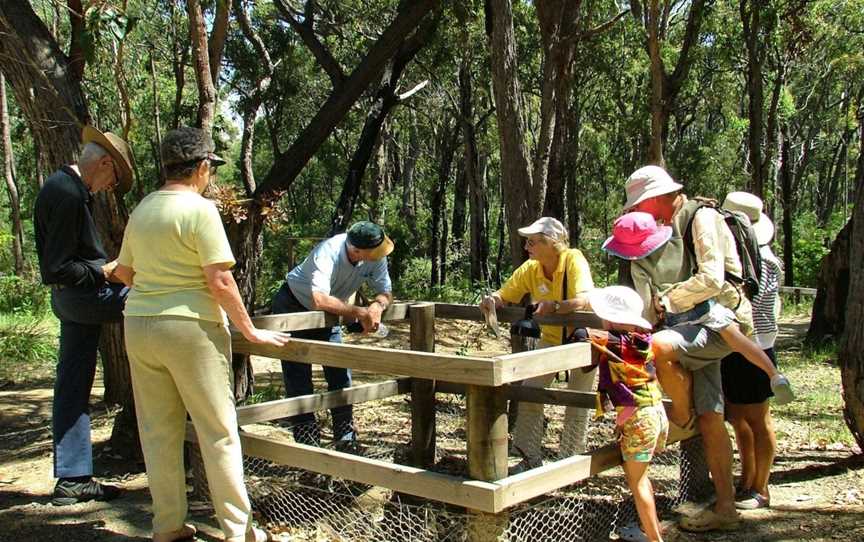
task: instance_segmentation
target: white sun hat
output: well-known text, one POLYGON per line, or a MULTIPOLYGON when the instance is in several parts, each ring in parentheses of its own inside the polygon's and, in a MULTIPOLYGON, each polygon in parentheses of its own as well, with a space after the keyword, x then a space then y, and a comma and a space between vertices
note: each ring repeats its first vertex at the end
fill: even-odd
POLYGON ((641 202, 651 198, 675 192, 683 189, 683 185, 676 182, 671 177, 663 168, 653 165, 649 165, 641 168, 632 173, 625 184, 625 189, 627 200, 624 206, 624 210, 630 209, 641 202))
POLYGON ((773 238, 775 233, 775 226, 768 216, 763 211, 763 200, 751 193, 738 191, 729 193, 724 200, 722 207, 728 210, 741 212, 748 217, 755 232, 758 244, 761 246, 769 244, 773 238))
POLYGON ((525 237, 536 234, 542 234, 556 241, 568 242, 569 236, 567 230, 559 220, 551 217, 541 217, 529 226, 518 229, 519 235, 525 237))
POLYGON ((637 292, 627 286, 610 286, 603 288, 595 289, 588 294, 588 300, 592 310, 599 317, 612 323, 633 325, 650 331, 653 326, 643 317, 644 303, 637 292))

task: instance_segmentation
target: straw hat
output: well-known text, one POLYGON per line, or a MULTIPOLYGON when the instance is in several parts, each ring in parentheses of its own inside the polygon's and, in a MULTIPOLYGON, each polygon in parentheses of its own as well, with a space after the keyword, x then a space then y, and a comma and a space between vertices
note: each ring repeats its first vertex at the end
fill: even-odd
POLYGON ((395 246, 393 242, 385 233, 382 227, 372 222, 366 221, 362 221, 353 224, 347 231, 347 238, 350 244, 356 248, 365 250, 369 250, 369 258, 374 261, 379 260, 389 255, 393 250, 395 246))
POLYGON ((134 157, 130 146, 120 137, 110 132, 102 132, 90 125, 86 125, 83 129, 82 134, 82 144, 94 143, 105 149, 111 156, 117 168, 118 176, 118 184, 117 191, 122 194, 128 192, 132 185, 134 176, 133 171, 134 157))

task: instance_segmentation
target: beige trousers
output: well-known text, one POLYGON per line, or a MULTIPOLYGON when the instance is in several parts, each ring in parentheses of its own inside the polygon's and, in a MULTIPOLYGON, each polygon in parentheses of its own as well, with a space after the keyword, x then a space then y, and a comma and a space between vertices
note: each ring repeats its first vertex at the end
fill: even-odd
POLYGON ((244 483, 242 456, 232 389, 230 337, 223 323, 171 316, 126 317, 125 321, 125 340, 130 361, 131 375, 139 430, 153 504, 153 532, 162 533, 181 528, 187 516, 187 506, 183 447, 187 410, 197 433, 216 516, 228 542, 242 542, 251 526, 251 508, 244 483))
MULTIPOLYGON (((544 405, 540 403, 520 402, 512 436, 513 448, 524 457, 533 462, 542 461, 542 442, 544 435, 544 405)), ((588 421, 593 410, 575 407, 566 407, 565 416, 559 451, 560 458, 567 457, 585 451, 588 421)), ((580 367, 569 371, 568 389, 576 391, 593 391, 597 370, 584 374, 580 367)), ((553 373, 524 380, 521 385, 538 388, 548 387, 553 381, 556 375, 553 373)), ((554 346, 542 341, 538 348, 554 346)))

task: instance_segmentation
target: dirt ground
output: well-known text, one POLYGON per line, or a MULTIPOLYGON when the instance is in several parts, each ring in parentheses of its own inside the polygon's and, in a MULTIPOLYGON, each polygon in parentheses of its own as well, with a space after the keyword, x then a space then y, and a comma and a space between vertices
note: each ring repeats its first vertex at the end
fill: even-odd
MULTIPOLYGON (((48 502, 54 481, 51 474, 51 380, 8 385, 0 390, 0 541, 79 541, 150 540, 149 492, 142 465, 121 460, 107 445, 113 414, 101 401, 101 381, 93 389, 93 434, 96 469, 108 481, 124 487, 125 496, 110 503, 85 503, 69 507, 54 507, 48 502)), ((846 444, 814 440, 801 432, 804 420, 778 420, 778 432, 788 436, 781 439, 772 479, 772 509, 744 513, 744 528, 738 533, 696 535, 680 534, 677 539, 687 541, 864 541, 864 458, 858 449, 846 444)), ((501 352, 507 348, 507 341, 490 339, 479 326, 467 328, 444 322, 437 328, 438 347, 441 351, 483 353, 501 352)), ((191 502, 190 518, 200 529, 199 540, 216 541, 221 539, 211 509, 204 503, 191 502)), ((278 363, 267 360, 254 360, 259 389, 277 386, 280 379, 278 363)), ((806 327, 805 320, 784 322, 780 345, 794 343, 806 327)), ((386 344, 395 347, 407 344, 407 328, 394 325, 386 344)), ((811 416, 839 414, 822 412, 811 416)))

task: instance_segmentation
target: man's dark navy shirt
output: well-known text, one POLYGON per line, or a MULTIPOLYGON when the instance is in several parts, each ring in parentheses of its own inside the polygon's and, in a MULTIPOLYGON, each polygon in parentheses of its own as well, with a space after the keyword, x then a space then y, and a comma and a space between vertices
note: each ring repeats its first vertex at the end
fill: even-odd
POLYGON ((102 266, 106 263, 107 256, 101 244, 90 209, 91 196, 79 175, 71 167, 63 166, 49 177, 37 196, 34 215, 36 245, 43 283, 67 286, 98 287, 105 282, 102 266))

